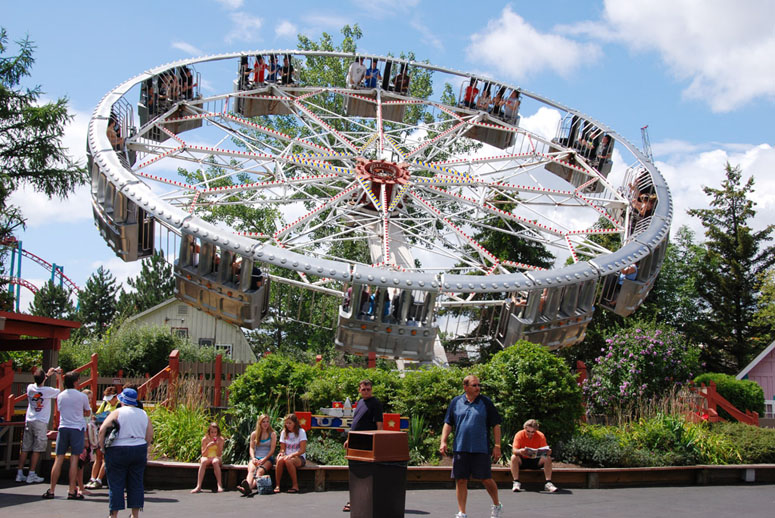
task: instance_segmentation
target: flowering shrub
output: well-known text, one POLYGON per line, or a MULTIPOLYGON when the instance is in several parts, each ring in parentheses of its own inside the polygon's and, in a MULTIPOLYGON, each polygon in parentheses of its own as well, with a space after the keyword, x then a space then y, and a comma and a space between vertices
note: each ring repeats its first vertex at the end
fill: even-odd
POLYGON ((690 346, 682 336, 672 329, 641 323, 631 328, 621 330, 611 338, 606 340, 606 345, 592 367, 592 376, 586 380, 583 387, 588 414, 610 414, 613 409, 634 408, 641 402, 664 396, 689 382, 699 368, 699 350, 690 346))

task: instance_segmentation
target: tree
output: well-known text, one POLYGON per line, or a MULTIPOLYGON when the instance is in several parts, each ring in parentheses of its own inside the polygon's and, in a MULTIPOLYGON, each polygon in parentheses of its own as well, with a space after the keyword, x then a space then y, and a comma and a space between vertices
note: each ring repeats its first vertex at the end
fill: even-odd
MULTIPOLYGON (((67 110, 67 99, 63 98, 44 104, 38 102, 42 93, 40 87, 21 88, 22 79, 29 76, 33 62, 33 44, 26 38, 18 42, 18 55, 6 56, 8 38, 5 28, 0 28, 0 242, 10 237, 15 230, 25 225, 21 209, 8 204, 11 193, 24 184, 49 196, 65 197, 87 179, 86 171, 71 160, 61 142, 65 126, 72 117, 67 110)), ((10 300, 1 288, 0 302, 5 307, 10 306, 10 300)), ((0 288, 5 285, 6 281, 0 281, 0 288)), ((0 252, 1 259, 5 252, 0 252)))
POLYGON ((96 272, 90 276, 79 296, 79 319, 87 330, 101 339, 110 325, 116 313, 117 307, 117 294, 119 289, 115 279, 109 271, 100 266, 96 272))
POLYGON ((753 322, 760 296, 759 288, 763 273, 775 263, 775 245, 765 246, 775 228, 772 223, 759 231, 753 231, 748 222, 756 215, 755 204, 749 197, 753 190, 754 180, 752 176, 742 184, 742 170, 738 167, 733 167, 727 163, 721 189, 703 187, 704 192, 711 197, 710 209, 690 209, 688 213, 699 218, 705 230, 706 242, 706 256, 699 266, 699 276, 698 293, 708 308, 708 319, 705 325, 706 360, 710 370, 733 373, 742 367, 765 345, 753 322))
POLYGON ((705 251, 703 246, 695 242, 693 231, 686 226, 682 226, 668 245, 659 275, 651 291, 637 314, 639 318, 656 321, 674 328, 681 332, 693 343, 700 343, 702 339, 702 330, 708 307, 700 297, 698 291, 700 269, 705 259, 705 251))
POLYGON ((142 260, 141 271, 137 277, 128 279, 127 283, 136 291, 126 292, 122 290, 119 296, 118 309, 124 318, 144 311, 159 304, 173 296, 175 283, 171 265, 166 262, 162 253, 154 253, 153 255, 142 260))
POLYGON ((769 343, 775 340, 775 269, 771 269, 763 275, 761 283, 761 296, 759 300, 759 306, 754 316, 753 324, 760 330, 764 343, 769 343))
POLYGON ((71 320, 76 313, 75 308, 70 300, 70 293, 64 288, 50 281, 48 281, 35 295, 33 300, 29 307, 28 312, 32 315, 58 319, 71 320))

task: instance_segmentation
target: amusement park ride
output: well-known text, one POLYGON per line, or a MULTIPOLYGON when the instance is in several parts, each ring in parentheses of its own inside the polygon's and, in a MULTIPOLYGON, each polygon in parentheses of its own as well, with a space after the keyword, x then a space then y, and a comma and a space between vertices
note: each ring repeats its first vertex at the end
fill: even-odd
POLYGON ((22 277, 22 258, 28 258, 51 273, 50 282, 55 283, 58 278, 60 287, 66 287, 70 293, 79 293, 79 288, 70 278, 65 275, 63 266, 50 263, 33 253, 27 250, 22 247, 22 242, 12 237, 0 242, 0 247, 11 250, 9 265, 9 275, 2 278, 9 284, 9 292, 14 294, 15 311, 20 312, 20 288, 23 287, 34 293, 38 293, 38 287, 22 277))
POLYGON ((472 331, 505 347, 522 338, 556 349, 580 342, 595 310, 602 307, 625 317, 637 309, 651 289, 663 260, 672 213, 669 189, 650 159, 614 130, 580 112, 513 85, 488 78, 397 58, 365 55, 380 62, 382 79, 374 88, 305 83, 306 62, 327 60, 345 71, 357 56, 343 53, 277 50, 227 54, 180 61, 151 69, 117 86, 102 99, 90 120, 87 145, 95 223, 111 248, 126 262, 153 255, 162 233, 173 238, 176 297, 213 315, 246 328, 258 328, 272 305, 269 288, 276 282, 337 299, 336 344, 347 352, 426 362, 443 354, 440 340, 469 337, 472 331), (555 267, 546 269, 490 248, 494 241, 542 246, 556 256, 555 267), (461 85, 458 103, 413 97, 412 78, 429 74, 435 84, 461 85), (551 109, 559 121, 555 135, 541 135, 524 124, 519 113, 537 113, 539 108, 551 109), (252 75, 252 63, 257 55, 289 59, 298 73, 270 75, 252 75), (200 88, 204 78, 223 93, 204 95, 200 88), (263 214, 263 228, 253 227, 247 214, 263 214), (237 79, 218 81, 225 68, 237 72, 237 79), (480 103, 473 95, 479 92, 493 98, 480 103))

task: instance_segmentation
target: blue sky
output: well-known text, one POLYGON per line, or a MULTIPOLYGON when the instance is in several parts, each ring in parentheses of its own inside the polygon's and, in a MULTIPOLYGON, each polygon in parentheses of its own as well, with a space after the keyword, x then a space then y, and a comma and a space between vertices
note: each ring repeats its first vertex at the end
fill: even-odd
MULTIPOLYGON (((670 184, 676 208, 674 226, 687 223, 699 231, 699 225, 684 213, 687 208, 707 205, 702 185, 719 186, 726 160, 756 177, 758 212, 754 227, 775 221, 775 158, 772 123, 775 116, 775 5, 771 0, 724 1, 652 0, 481 2, 410 0, 253 2, 248 0, 192 0, 185 2, 59 2, 40 0, 33 5, 7 2, 0 8, 0 23, 9 33, 11 55, 17 49, 13 41, 28 35, 37 47, 30 85, 40 84, 47 99, 68 96, 75 119, 68 128, 65 142, 75 157, 84 160, 87 122, 94 105, 115 85, 149 68, 177 59, 242 50, 295 48, 298 32, 316 40, 324 30, 338 39, 342 25, 358 23, 365 34, 357 44, 363 52, 382 54, 410 51, 436 65, 484 74, 514 83, 578 109, 610 125, 634 143, 640 143, 640 128, 647 123, 657 165, 670 184)), ((139 263, 122 264, 104 243, 93 225, 88 191, 85 187, 67 200, 51 200, 24 190, 13 197, 28 219, 28 229, 18 236, 27 250, 65 267, 65 271, 79 286, 102 264, 121 280, 139 271, 139 263)), ((26 261, 23 273, 27 279, 39 285, 48 274, 26 261)), ((23 291, 23 310, 31 297, 23 291)))

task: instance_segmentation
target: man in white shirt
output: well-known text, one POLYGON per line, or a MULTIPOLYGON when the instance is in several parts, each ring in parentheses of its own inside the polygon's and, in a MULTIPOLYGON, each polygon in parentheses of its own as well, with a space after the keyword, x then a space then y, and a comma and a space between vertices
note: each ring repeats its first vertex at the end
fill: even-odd
POLYGON ((48 499, 54 499, 55 489, 68 448, 70 449, 69 488, 68 499, 84 499, 83 495, 78 492, 76 487, 78 466, 78 457, 83 450, 85 441, 84 432, 86 424, 84 417, 88 417, 92 413, 88 397, 74 387, 80 375, 75 372, 68 372, 64 378, 65 390, 57 396, 57 401, 60 417, 56 447, 56 458, 51 473, 50 487, 41 497, 48 499))
POLYGON ((351 88, 355 87, 362 86, 362 82, 366 73, 366 68, 363 64, 363 57, 358 57, 350 66, 347 74, 346 81, 347 87, 351 88))
POLYGON ((44 386, 46 379, 56 373, 61 377, 62 371, 51 367, 46 374, 41 368, 36 368, 33 377, 35 382, 28 385, 26 390, 28 405, 17 473, 16 482, 37 483, 44 481, 43 477, 37 476, 36 471, 41 452, 46 450, 47 431, 51 413, 51 400, 59 395, 60 390, 52 387, 44 386), (28 475, 25 477, 23 470, 29 452, 33 452, 30 459, 30 467, 28 475))

